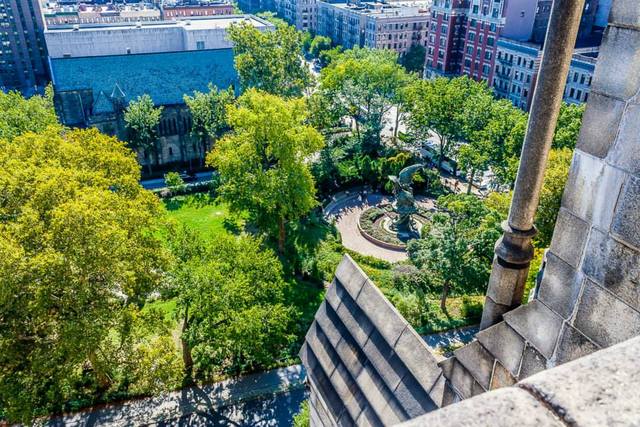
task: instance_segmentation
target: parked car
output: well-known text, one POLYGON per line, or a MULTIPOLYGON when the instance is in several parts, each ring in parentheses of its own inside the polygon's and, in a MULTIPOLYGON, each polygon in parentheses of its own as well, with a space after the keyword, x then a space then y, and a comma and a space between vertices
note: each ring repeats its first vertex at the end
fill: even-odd
POLYGON ((197 181, 197 177, 195 173, 193 172, 191 172, 183 171, 179 173, 179 175, 185 183, 197 181))

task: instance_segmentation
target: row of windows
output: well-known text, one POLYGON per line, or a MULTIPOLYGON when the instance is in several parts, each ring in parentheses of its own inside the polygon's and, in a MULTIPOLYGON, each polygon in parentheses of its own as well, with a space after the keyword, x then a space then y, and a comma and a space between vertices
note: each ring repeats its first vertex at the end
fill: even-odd
MULTIPOLYGON (((515 59, 517 66, 527 67, 530 69, 534 69, 534 60, 528 60, 521 56, 516 56, 515 59)), ((497 56, 499 60, 503 60, 509 63, 514 63, 514 55, 505 52, 499 51, 498 52, 497 56)))
MULTIPOLYGON (((471 59, 466 58, 464 61, 465 73, 470 74, 471 74, 470 71, 472 63, 471 59)), ((482 75, 486 77, 487 76, 488 76, 492 68, 488 65, 486 64, 482 66, 482 75)), ((479 62, 475 62, 474 64, 474 68, 477 75, 477 73, 480 68, 480 64, 479 62)))
MULTIPOLYGON (((486 42, 487 46, 494 46, 495 42, 495 37, 491 36, 487 36, 486 42)), ((474 42, 476 38, 476 33, 472 32, 468 32, 468 41, 470 42, 474 42)), ((484 41, 484 35, 479 33, 478 38, 478 45, 482 45, 484 41)))
POLYGON ((578 89, 571 87, 573 88, 568 88, 568 93, 565 94, 565 96, 576 101, 581 102, 587 102, 589 93, 585 89, 584 93, 582 90, 578 89))
POLYGON ((582 85, 586 85, 591 86, 592 76, 588 74, 580 73, 576 71, 576 72, 573 73, 573 76, 569 75, 568 80, 572 80, 574 83, 578 83, 582 85))

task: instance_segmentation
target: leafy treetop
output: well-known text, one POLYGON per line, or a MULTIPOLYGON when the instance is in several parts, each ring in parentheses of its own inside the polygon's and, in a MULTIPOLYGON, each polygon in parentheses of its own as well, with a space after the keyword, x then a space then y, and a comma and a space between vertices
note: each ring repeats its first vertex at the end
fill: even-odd
POLYGON ((220 196, 234 212, 249 211, 258 226, 267 231, 278 228, 278 239, 280 251, 284 250, 285 226, 287 221, 297 219, 317 205, 314 182, 308 166, 308 158, 323 147, 323 138, 315 129, 306 124, 307 116, 306 103, 301 99, 286 100, 251 88, 238 99, 237 105, 228 107, 228 121, 233 131, 221 139, 206 160, 219 171, 221 180, 220 196))
POLYGON ((287 25, 278 25, 274 31, 261 31, 253 26, 246 23, 232 25, 228 31, 228 37, 234 43, 235 65, 243 89, 254 88, 273 94, 288 97, 300 97, 311 82, 311 75, 302 59, 302 33, 297 31, 294 27, 287 25))

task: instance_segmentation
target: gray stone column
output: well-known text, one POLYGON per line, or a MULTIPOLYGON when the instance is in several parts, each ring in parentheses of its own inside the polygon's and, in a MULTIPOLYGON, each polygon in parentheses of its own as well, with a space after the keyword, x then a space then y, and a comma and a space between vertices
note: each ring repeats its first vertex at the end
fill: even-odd
POLYGON ((540 191, 562 100, 566 80, 585 0, 554 0, 543 52, 541 67, 531 109, 508 219, 503 225, 504 234, 496 244, 495 256, 480 327, 484 329, 502 320, 502 315, 521 304, 525 282, 533 254, 532 239, 536 232, 533 221, 539 200, 540 191))

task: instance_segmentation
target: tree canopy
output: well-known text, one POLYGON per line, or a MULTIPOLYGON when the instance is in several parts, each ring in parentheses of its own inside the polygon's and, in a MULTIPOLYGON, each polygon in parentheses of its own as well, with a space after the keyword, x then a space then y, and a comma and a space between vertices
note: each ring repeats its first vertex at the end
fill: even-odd
POLYGON ((237 104, 228 108, 227 119, 232 129, 231 133, 220 139, 206 161, 220 172, 221 183, 219 190, 220 197, 229 204, 231 210, 236 212, 249 211, 257 225, 265 231, 270 232, 277 228, 280 252, 284 250, 286 222, 300 217, 317 205, 314 182, 308 164, 309 158, 323 147, 323 138, 314 128, 306 124, 307 116, 306 103, 301 99, 286 100, 251 88, 238 99, 237 104))
POLYGON ((51 409, 61 410, 60 405, 75 394, 73 383, 83 369, 92 372, 102 388, 108 389, 113 380, 109 351, 113 331, 121 330, 130 307, 137 307, 159 282, 163 262, 162 247, 156 235, 157 221, 161 211, 157 198, 140 187, 138 166, 132 152, 116 139, 100 134, 96 129, 63 131, 55 125, 40 133, 27 133, 9 140, 0 138, 0 186, 3 190, 0 212, 0 333, 0 401, 6 417, 11 420, 27 420, 51 409))
POLYGON ((228 130, 228 125, 226 119, 226 107, 234 102, 235 96, 232 86, 225 90, 219 90, 214 85, 209 85, 209 92, 203 93, 196 90, 192 96, 184 95, 184 100, 191 113, 192 122, 191 133, 200 142, 200 156, 204 159, 207 148, 207 142, 210 138, 215 140, 221 137, 223 133, 228 130))
POLYGON ((152 152, 156 154, 156 163, 159 163, 156 144, 158 137, 158 126, 161 118, 163 107, 155 107, 150 95, 145 94, 130 102, 125 111, 124 118, 128 134, 128 139, 133 149, 142 151, 146 155, 149 174, 152 170, 152 152))
POLYGON ((464 140, 465 135, 464 122, 465 105, 470 99, 474 99, 479 94, 488 90, 484 84, 478 83, 466 77, 454 78, 456 79, 438 78, 431 80, 416 80, 406 88, 405 98, 405 108, 407 112, 407 124, 410 135, 419 143, 423 143, 431 138, 432 134, 437 135, 439 145, 438 162, 440 165, 445 157, 451 155, 456 142, 464 140))
POLYGON ((554 136, 553 143, 553 148, 567 148, 571 149, 575 148, 578 138, 585 109, 585 104, 575 105, 577 104, 572 104, 562 103, 554 136))
POLYGON ((284 294, 285 283, 280 262, 273 252, 262 247, 260 240, 247 236, 222 236, 204 241, 196 233, 184 228, 178 228, 171 233, 170 241, 176 261, 172 270, 173 283, 177 290, 179 316, 182 322, 182 337, 185 366, 188 370, 192 363, 197 377, 210 380, 216 374, 225 373, 236 374, 271 367, 283 354, 295 337, 289 332, 294 312, 285 305, 284 294))
POLYGON ((0 110, 2 113, 0 116, 0 139, 5 139, 10 140, 21 134, 29 131, 34 132, 40 132, 45 130, 49 126, 57 126, 58 124, 56 115, 53 106, 53 90, 50 85, 47 89, 44 96, 36 96, 26 99, 18 92, 12 92, 6 93, 0 90, 0 110))
POLYGON ((364 145, 365 151, 370 152, 379 150, 381 141, 380 134, 383 128, 385 116, 393 106, 398 103, 401 90, 408 80, 408 75, 397 62, 397 55, 394 51, 363 48, 356 48, 344 52, 337 56, 327 67, 322 70, 320 80, 320 92, 327 98, 332 100, 334 107, 339 110, 341 116, 347 115, 353 120, 359 141, 364 145))
POLYGON ((426 51, 425 47, 419 44, 413 44, 401 58, 400 62, 406 69, 409 72, 418 73, 421 77, 423 71, 426 55, 426 51))
POLYGON ((441 310, 446 311, 445 303, 450 292, 467 293, 484 291, 488 280, 493 256, 493 246, 501 234, 499 213, 487 208, 480 199, 472 195, 448 195, 438 198, 438 207, 442 210, 433 216, 427 233, 423 238, 410 241, 407 249, 411 261, 418 267, 429 273, 431 280, 441 287, 441 310))
POLYGON ((311 75, 302 59, 302 33, 297 31, 294 27, 287 25, 278 25, 274 31, 262 31, 247 23, 233 24, 227 32, 229 39, 234 43, 235 65, 243 89, 254 88, 276 95, 287 97, 300 97, 311 82, 311 75))

